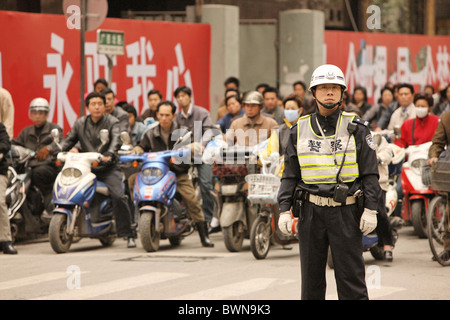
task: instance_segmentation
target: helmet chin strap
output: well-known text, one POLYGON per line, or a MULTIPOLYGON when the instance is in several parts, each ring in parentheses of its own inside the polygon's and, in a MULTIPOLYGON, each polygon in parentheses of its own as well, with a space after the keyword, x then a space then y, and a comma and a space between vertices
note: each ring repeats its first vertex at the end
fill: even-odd
POLYGON ((344 97, 344 90, 341 91, 341 98, 339 102, 335 103, 323 103, 317 99, 315 94, 315 90, 313 90, 313 96, 320 105, 325 108, 329 110, 331 110, 338 106, 339 106, 342 104, 344 97))

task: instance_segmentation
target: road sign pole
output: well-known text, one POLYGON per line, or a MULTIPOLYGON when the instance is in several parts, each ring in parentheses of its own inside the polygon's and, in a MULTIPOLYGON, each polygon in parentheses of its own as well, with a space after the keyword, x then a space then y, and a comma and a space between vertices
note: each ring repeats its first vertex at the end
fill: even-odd
POLYGON ((85 37, 87 9, 87 0, 81 0, 80 5, 81 16, 80 23, 80 117, 84 116, 84 102, 85 80, 85 37))
POLYGON ((112 82, 113 66, 113 56, 108 54, 105 55, 108 61, 108 83, 110 86, 112 82))

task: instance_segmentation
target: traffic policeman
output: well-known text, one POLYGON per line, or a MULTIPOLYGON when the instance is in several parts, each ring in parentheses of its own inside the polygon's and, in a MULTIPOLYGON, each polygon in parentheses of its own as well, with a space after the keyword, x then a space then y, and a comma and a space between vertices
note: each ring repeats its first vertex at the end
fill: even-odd
POLYGON ((340 110, 344 95, 347 88, 343 72, 335 65, 322 65, 314 71, 309 88, 318 106, 317 112, 300 118, 291 128, 285 155, 285 167, 278 196, 278 200, 280 208, 279 227, 284 234, 291 234, 295 230, 292 214, 299 217, 298 228, 300 251, 302 284, 301 295, 302 299, 325 299, 326 283, 326 266, 329 246, 331 250, 339 299, 368 299, 363 256, 362 234, 368 234, 377 227, 377 204, 381 191, 374 143, 367 123, 354 115, 340 110))

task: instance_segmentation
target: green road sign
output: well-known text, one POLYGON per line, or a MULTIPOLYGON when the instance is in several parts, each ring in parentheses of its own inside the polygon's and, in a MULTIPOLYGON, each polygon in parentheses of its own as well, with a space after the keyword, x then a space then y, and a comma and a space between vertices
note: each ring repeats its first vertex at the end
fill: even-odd
POLYGON ((97 29, 97 52, 102 54, 113 55, 124 55, 124 32, 120 31, 104 30, 97 29))

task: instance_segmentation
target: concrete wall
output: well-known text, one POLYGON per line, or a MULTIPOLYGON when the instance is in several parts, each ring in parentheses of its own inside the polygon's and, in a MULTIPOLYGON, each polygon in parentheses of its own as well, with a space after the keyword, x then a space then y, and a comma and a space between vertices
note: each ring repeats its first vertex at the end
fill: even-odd
POLYGON ((324 25, 324 15, 322 11, 302 9, 300 10, 289 10, 280 13, 280 91, 281 95, 286 95, 293 92, 292 85, 296 80, 304 81, 308 86, 314 69, 323 63, 324 25))
POLYGON ((259 83, 266 83, 272 86, 277 86, 277 51, 276 47, 277 35, 277 29, 276 24, 240 24, 240 46, 239 50, 240 54, 240 88, 242 92, 250 90, 254 90, 259 83))
POLYGON ((239 67, 239 9, 237 6, 217 5, 202 5, 202 23, 209 23, 211 26, 211 58, 210 81, 210 107, 212 119, 216 119, 217 110, 224 97, 224 87, 223 83, 225 79, 231 76, 240 78, 239 67))
POLYGON ((202 5, 202 23, 210 23, 212 35, 211 44, 210 98, 211 119, 216 119, 217 110, 224 97, 224 80, 231 76, 239 77, 241 83, 240 88, 242 92, 255 89, 259 83, 266 83, 275 87, 279 87, 281 95, 285 96, 292 93, 292 85, 295 81, 302 80, 308 85, 314 69, 324 62, 323 49, 325 18, 322 11, 304 9, 283 11, 279 17, 279 29, 275 23, 260 24, 249 22, 239 24, 239 10, 238 6, 218 5, 202 5))

